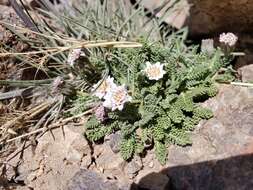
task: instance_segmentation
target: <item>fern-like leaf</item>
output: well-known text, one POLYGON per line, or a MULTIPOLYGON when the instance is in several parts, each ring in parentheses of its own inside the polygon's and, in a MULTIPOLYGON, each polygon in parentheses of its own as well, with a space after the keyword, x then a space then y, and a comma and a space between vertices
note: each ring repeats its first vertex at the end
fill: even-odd
POLYGON ((127 139, 123 138, 120 145, 120 151, 121 155, 124 160, 128 160, 133 156, 135 149, 135 141, 134 137, 131 137, 127 139))
POLYGON ((167 152, 166 145, 163 143, 159 141, 155 141, 155 146, 154 144, 156 158, 157 158, 159 162, 163 165, 165 165, 167 160, 167 152))

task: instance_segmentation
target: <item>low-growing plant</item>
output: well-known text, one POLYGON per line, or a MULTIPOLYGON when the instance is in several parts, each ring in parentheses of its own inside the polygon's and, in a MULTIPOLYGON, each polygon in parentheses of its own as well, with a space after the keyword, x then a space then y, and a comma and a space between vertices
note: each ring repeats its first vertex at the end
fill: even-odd
POLYGON ((94 114, 90 117, 85 125, 86 129, 85 135, 90 140, 94 142, 101 140, 105 136, 120 130, 122 138, 120 148, 120 153, 125 160, 131 159, 134 154, 142 154, 147 148, 154 147, 157 158, 161 164, 165 164, 167 157, 167 147, 171 144, 176 144, 182 146, 191 144, 190 133, 201 120, 210 118, 214 115, 211 110, 201 106, 200 103, 207 99, 216 95, 218 91, 215 81, 216 76, 222 77, 216 74, 222 67, 226 67, 229 63, 229 59, 222 56, 222 52, 218 49, 210 56, 204 53, 198 53, 196 48, 183 49, 177 45, 179 40, 175 39, 174 43, 171 43, 169 47, 163 47, 161 44, 144 42, 143 47, 138 49, 117 49, 108 54, 104 60, 96 57, 95 64, 103 65, 109 70, 108 75, 94 86, 94 91, 91 95, 100 97, 100 104, 94 108, 94 114))

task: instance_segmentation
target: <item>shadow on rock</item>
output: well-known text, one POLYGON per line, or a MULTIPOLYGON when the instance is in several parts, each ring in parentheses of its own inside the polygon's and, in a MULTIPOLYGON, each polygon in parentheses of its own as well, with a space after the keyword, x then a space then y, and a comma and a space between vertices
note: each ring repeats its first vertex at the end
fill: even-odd
POLYGON ((242 155, 221 160, 213 160, 194 164, 190 165, 171 167, 165 169, 158 173, 151 173, 141 179, 138 184, 133 184, 131 190, 136 190, 136 185, 138 190, 248 190, 253 189, 253 154, 249 154, 247 155, 242 155))

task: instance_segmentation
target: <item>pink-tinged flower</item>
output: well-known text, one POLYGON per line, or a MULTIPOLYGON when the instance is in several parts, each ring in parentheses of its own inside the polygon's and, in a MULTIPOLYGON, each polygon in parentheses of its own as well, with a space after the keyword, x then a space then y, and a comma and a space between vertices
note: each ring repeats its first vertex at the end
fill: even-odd
POLYGON ((64 79, 61 77, 59 76, 55 78, 52 84, 52 93, 56 93, 59 92, 62 87, 64 83, 64 79))
POLYGON ((163 78, 163 76, 166 72, 163 70, 164 64, 162 64, 159 62, 158 62, 154 64, 149 63, 151 62, 146 62, 146 68, 144 70, 145 74, 147 75, 148 79, 153 80, 158 80, 162 78, 163 78))
POLYGON ((219 38, 219 42, 229 46, 231 47, 235 45, 238 40, 238 37, 234 34, 230 32, 228 33, 222 33, 219 38))
POLYGON ((115 86, 117 85, 112 81, 115 79, 109 76, 108 77, 108 78, 102 81, 100 81, 96 84, 93 87, 94 91, 95 89, 94 95, 100 98, 101 99, 115 86))
POLYGON ((126 89, 125 85, 120 85, 122 86, 116 86, 109 91, 105 96, 104 98, 105 100, 103 104, 103 106, 109 108, 113 111, 115 111, 117 109, 121 111, 122 109, 123 111, 124 105, 127 101, 128 102, 132 101, 132 97, 128 95, 127 89, 126 89))
POLYGON ((95 108, 95 115, 98 120, 102 122, 104 122, 106 119, 106 114, 105 107, 103 105, 99 105, 99 106, 95 108))
POLYGON ((68 56, 67 63, 72 66, 73 66, 76 60, 79 59, 80 56, 85 56, 84 52, 80 49, 78 48, 79 49, 74 49, 70 52, 68 56))

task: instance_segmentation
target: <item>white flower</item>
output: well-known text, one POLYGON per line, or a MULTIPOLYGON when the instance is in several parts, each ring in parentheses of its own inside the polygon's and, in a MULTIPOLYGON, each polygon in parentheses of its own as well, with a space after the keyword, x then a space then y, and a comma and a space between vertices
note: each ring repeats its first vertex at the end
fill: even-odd
POLYGON ((75 62, 80 56, 84 56, 85 55, 84 52, 83 53, 81 49, 73 49, 69 54, 68 56, 67 63, 72 66, 73 66, 75 62))
POLYGON ((94 95, 100 98, 101 99, 115 86, 117 85, 112 81, 115 79, 109 76, 108 77, 108 78, 102 81, 100 81, 96 84, 93 87, 94 91, 95 89, 94 95))
POLYGON ((158 62, 152 65, 150 62, 146 62, 146 69, 145 67, 144 71, 149 79, 152 80, 157 80, 161 79, 166 72, 163 69, 164 64, 160 64, 160 62, 158 62))
POLYGON ((103 104, 104 107, 111 108, 113 112, 114 111, 117 109, 121 111, 124 107, 124 105, 127 101, 128 102, 132 101, 132 97, 128 95, 127 89, 126 89, 125 85, 120 85, 122 86, 115 86, 106 94, 104 98, 105 100, 103 104))
POLYGON ((235 45, 238 39, 238 37, 234 34, 230 32, 228 33, 222 33, 219 38, 219 42, 224 43, 224 44, 229 46, 231 47, 235 45))

